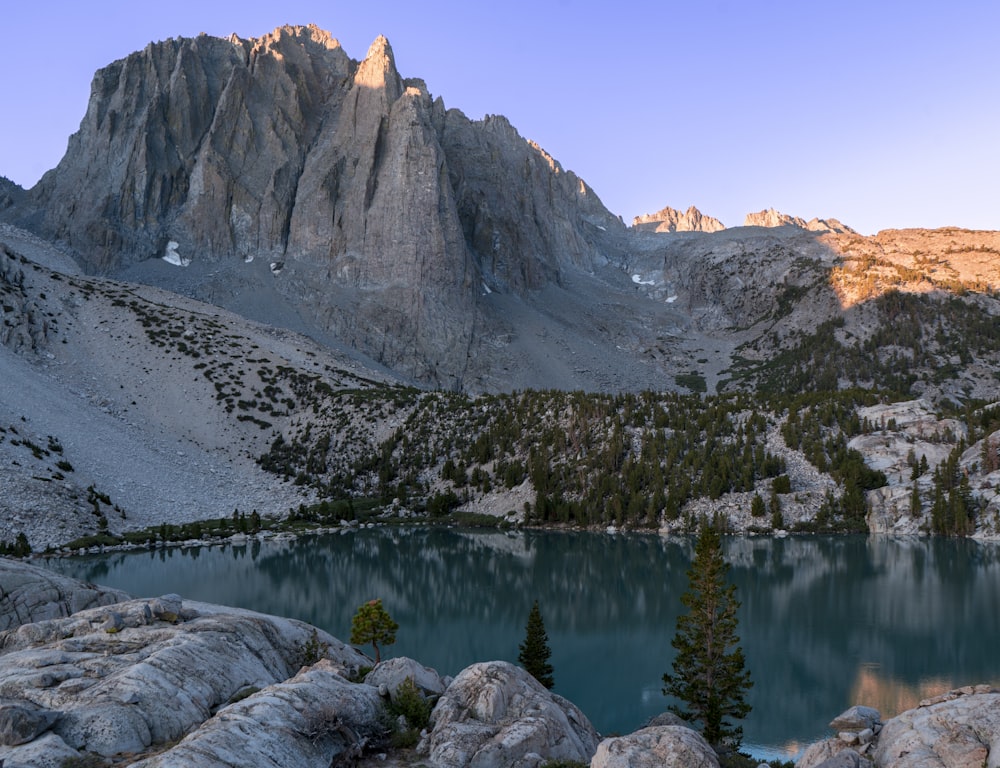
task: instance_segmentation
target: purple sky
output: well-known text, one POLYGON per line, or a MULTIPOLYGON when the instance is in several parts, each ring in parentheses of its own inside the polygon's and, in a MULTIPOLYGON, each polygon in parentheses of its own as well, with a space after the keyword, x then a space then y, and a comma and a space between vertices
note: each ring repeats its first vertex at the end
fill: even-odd
POLYGON ((402 75, 423 78, 432 93, 473 118, 504 113, 520 131, 586 180, 612 211, 626 219, 668 205, 682 209, 692 205, 734 227, 746 213, 769 207, 806 218, 835 217, 863 232, 910 226, 1000 229, 1000 3, 996 0, 908 0, 749 2, 742 0, 583 2, 568 0, 508 0, 504 3, 337 0, 175 0, 160 4, 110 0, 35 2, 3 2, 4 64, 0 76, 0 173, 28 187, 58 161, 84 113, 93 71, 155 40, 199 34, 259 36, 284 23, 314 23, 336 35, 350 56, 361 59, 378 33, 389 37, 402 75))

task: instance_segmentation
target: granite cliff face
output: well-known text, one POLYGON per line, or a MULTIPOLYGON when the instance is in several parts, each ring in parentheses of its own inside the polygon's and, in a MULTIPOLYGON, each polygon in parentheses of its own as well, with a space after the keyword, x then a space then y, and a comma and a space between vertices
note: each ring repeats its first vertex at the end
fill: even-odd
POLYGON ((236 280, 267 281, 307 322, 405 374, 438 386, 459 386, 469 352, 479 296, 487 290, 521 292, 559 282, 566 267, 588 269, 605 259, 597 243, 609 229, 623 228, 586 185, 498 117, 475 122, 431 97, 423 81, 402 79, 387 40, 378 37, 362 62, 353 61, 327 32, 311 27, 282 27, 259 39, 201 37, 162 41, 100 70, 94 78, 88 110, 59 167, 45 175, 12 219, 71 247, 88 271, 110 274, 164 255, 172 264, 212 263, 222 276, 206 292, 222 293, 236 280), (270 270, 246 267, 237 279, 241 264, 264 261, 270 270))

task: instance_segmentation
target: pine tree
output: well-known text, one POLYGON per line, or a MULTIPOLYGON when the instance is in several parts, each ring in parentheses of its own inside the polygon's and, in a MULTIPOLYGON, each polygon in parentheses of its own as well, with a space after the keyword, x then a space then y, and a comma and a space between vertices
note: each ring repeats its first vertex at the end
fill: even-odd
POLYGON ((546 688, 550 689, 554 687, 553 667, 548 661, 551 655, 548 640, 538 602, 536 599, 529 614, 526 630, 526 636, 524 642, 519 645, 519 653, 518 660, 521 665, 546 688))
POLYGON ((723 558, 720 534, 713 526, 703 525, 696 545, 694 561, 688 572, 689 586, 680 599, 689 612, 678 618, 677 632, 671 643, 678 653, 673 663, 673 674, 665 673, 663 694, 679 699, 685 706, 670 705, 670 710, 692 723, 701 722, 703 737, 716 748, 729 745, 737 749, 742 737, 742 728, 731 724, 729 720, 742 720, 752 709, 743 698, 752 685, 749 672, 744 669, 744 654, 738 644, 736 612, 740 604, 735 598, 735 585, 727 585, 726 578, 729 567, 723 558))
POLYGON ((352 621, 350 643, 363 645, 372 643, 375 653, 375 660, 376 664, 380 663, 380 650, 379 645, 390 645, 395 642, 398 625, 391 617, 382 604, 381 599, 371 600, 359 607, 352 621))

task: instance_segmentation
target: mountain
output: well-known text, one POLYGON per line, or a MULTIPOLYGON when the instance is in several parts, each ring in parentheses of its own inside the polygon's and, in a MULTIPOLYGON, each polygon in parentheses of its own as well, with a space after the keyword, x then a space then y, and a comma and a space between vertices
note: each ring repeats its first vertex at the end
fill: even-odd
MULTIPOLYGON (((154 285, 309 337, 370 367, 386 369, 410 384, 476 393, 547 387, 593 391, 670 390, 702 379, 707 392, 761 381, 767 358, 791 351, 825 323, 843 322, 853 329, 835 340, 853 349, 890 319, 874 302, 885 290, 918 296, 929 323, 942 290, 995 285, 989 264, 952 268, 980 234, 928 235, 934 245, 921 249, 908 233, 864 238, 834 219, 806 221, 770 210, 748 216, 744 227, 714 231, 717 222, 691 207, 682 215, 668 207, 628 228, 602 205, 592 188, 498 115, 474 121, 433 97, 424 82, 400 76, 388 40, 377 38, 362 61, 352 60, 330 34, 311 26, 282 28, 256 39, 200 37, 154 43, 96 73, 86 114, 62 161, 30 191, 0 183, 0 217, 68 250, 86 273, 154 285), (887 259, 887 268, 868 274, 870 260, 887 259), (941 282, 946 269, 954 269, 957 282, 941 282)), ((905 375, 925 380, 941 367, 942 351, 905 375)), ((972 392, 992 392, 986 366, 973 373, 972 392)), ((836 372, 835 380, 881 383, 865 365, 861 378, 836 372)), ((952 391, 950 383, 931 381, 932 388, 952 391)), ((994 312, 988 295, 977 306, 994 312)))
POLYGON ((743 227, 770 227, 793 226, 815 232, 831 232, 839 234, 857 234, 854 230, 835 219, 822 219, 814 218, 807 222, 802 218, 781 213, 772 208, 755 213, 748 213, 744 220, 743 227))
POLYGON ((695 206, 690 206, 684 213, 668 206, 653 214, 645 214, 634 218, 632 227, 640 227, 657 232, 717 232, 726 228, 721 221, 712 217, 703 215, 695 206))
POLYGON ((682 529, 703 514, 721 512, 740 530, 780 527, 995 534, 991 442, 999 426, 988 403, 1000 400, 1000 232, 895 229, 864 237, 834 219, 806 221, 770 210, 749 216, 745 227, 681 232, 678 225, 715 226, 695 209, 662 212, 628 227, 606 210, 591 188, 498 115, 472 121, 397 72, 390 44, 379 37, 362 61, 352 61, 331 36, 313 27, 283 27, 259 39, 197 37, 156 43, 97 72, 86 116, 60 164, 29 191, 0 178, 0 475, 0 520, 41 548, 85 535, 121 537, 151 526, 188 524, 255 509, 274 518, 310 505, 363 498, 409 515, 454 507, 517 519, 682 529), (765 522, 744 514, 756 496, 781 496, 765 522), (875 418, 873 409, 899 401, 919 403, 875 418), (978 517, 955 512, 975 497, 978 517), (794 493, 773 491, 782 474, 794 493))
POLYGON ((306 329, 331 336, 416 380, 447 388, 467 387, 476 374, 477 328, 493 310, 482 299, 490 290, 516 296, 561 283, 565 268, 589 271, 606 260, 599 242, 606 231, 624 228, 584 183, 497 116, 474 122, 431 96, 423 82, 400 77, 389 42, 378 37, 361 62, 353 61, 327 32, 311 27, 282 27, 259 39, 199 37, 156 42, 96 73, 87 112, 62 161, 30 191, 30 203, 9 219, 70 247, 88 273, 129 275, 183 290, 184 278, 151 273, 150 260, 161 257, 201 271, 191 295, 236 307, 235 290, 264 291, 301 318, 306 329))

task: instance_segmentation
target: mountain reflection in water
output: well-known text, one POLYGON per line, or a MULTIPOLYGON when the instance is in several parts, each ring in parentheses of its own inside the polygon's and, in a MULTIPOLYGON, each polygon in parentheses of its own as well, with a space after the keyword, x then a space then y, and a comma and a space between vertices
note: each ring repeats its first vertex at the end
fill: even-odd
MULTIPOLYGON (((603 734, 630 732, 667 707, 660 677, 671 668, 673 635, 694 541, 650 535, 617 535, 577 532, 479 532, 417 527, 362 530, 282 542, 253 542, 245 546, 159 550, 50 561, 49 566, 63 573, 148 597, 174 591, 189 599, 233 605, 302 619, 346 640, 353 613, 361 603, 379 596, 400 626, 398 641, 386 654, 411 656, 445 674, 455 674, 472 662, 494 659, 516 660, 531 602, 539 600, 552 649, 557 692, 579 705, 603 734)), ((754 683, 750 698, 754 710, 744 722, 745 746, 758 757, 793 756, 805 745, 828 735, 826 723, 855 702, 879 708, 885 718, 927 697, 961 685, 1000 681, 1000 655, 993 653, 1000 636, 1000 546, 968 541, 850 537, 730 538, 724 543, 741 604, 739 633, 754 683)))

